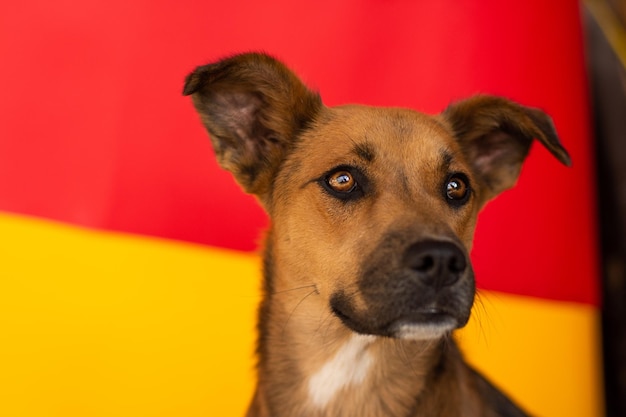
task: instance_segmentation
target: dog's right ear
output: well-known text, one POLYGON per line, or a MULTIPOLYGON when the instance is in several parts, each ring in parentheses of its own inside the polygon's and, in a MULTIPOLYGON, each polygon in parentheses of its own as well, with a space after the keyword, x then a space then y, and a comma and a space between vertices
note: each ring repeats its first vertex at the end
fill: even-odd
POLYGON ((523 106, 501 97, 479 95, 452 104, 443 113, 444 118, 448 121, 469 163, 473 166, 476 177, 482 185, 482 204, 514 185, 534 138, 538 141, 560 161, 567 166, 571 165, 570 156, 560 142, 551 118, 541 110, 523 106))
POLYGON ((312 121, 322 105, 319 95, 311 91, 284 65, 272 57, 263 54, 249 53, 222 60, 216 63, 198 67, 186 79, 183 94, 192 96, 193 102, 210 136, 218 161, 222 167, 231 172, 244 190, 262 198, 266 197, 277 169, 292 144, 294 137, 312 121))

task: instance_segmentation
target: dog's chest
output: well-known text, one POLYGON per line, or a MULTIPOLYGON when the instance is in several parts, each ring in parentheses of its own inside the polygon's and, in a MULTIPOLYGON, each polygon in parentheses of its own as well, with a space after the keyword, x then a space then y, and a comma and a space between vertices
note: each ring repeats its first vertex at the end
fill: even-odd
POLYGON ((308 396, 312 405, 320 410, 324 410, 341 392, 345 388, 358 386, 364 383, 367 378, 374 361, 374 356, 367 350, 373 340, 374 336, 353 335, 321 368, 308 379, 308 396))

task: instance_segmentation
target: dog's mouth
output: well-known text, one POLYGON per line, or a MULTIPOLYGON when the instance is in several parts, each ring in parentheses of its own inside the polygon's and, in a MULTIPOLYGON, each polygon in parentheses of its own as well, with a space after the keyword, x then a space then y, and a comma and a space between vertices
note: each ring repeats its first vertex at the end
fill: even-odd
POLYGON ((454 311, 438 306, 432 306, 416 309, 412 311, 400 312, 390 318, 387 314, 378 315, 372 314, 358 314, 342 295, 338 294, 331 299, 330 307, 335 316, 339 318, 344 325, 356 333, 414 340, 429 340, 439 338, 466 324, 467 320, 464 313, 454 311))
POLYGON ((400 317, 388 326, 393 336, 402 339, 425 340, 438 338, 465 324, 460 322, 457 317, 447 310, 435 307, 429 307, 400 317))
POLYGON ((330 298, 330 309, 345 326, 358 333, 405 339, 424 340, 439 338, 457 328, 463 327, 468 322, 475 293, 475 285, 473 273, 466 251, 461 244, 451 239, 444 240, 424 239, 411 242, 403 235, 388 234, 384 237, 379 245, 366 257, 354 283, 346 288, 339 288, 330 298))
POLYGON ((400 322, 417 323, 417 324, 421 323, 436 324, 448 321, 450 318, 454 318, 452 313, 445 309, 438 307, 427 307, 425 308, 416 310, 415 312, 406 314, 399 317, 396 321, 400 322))

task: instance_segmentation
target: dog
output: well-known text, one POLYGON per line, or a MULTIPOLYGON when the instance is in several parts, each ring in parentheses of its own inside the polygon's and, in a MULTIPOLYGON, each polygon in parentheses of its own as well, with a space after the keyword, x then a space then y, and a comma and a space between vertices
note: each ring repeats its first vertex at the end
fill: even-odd
POLYGON ((247 417, 344 416, 366 417, 459 416, 525 416, 523 411, 464 361, 451 333, 468 322, 475 295, 475 280, 469 257, 478 212, 488 200, 514 185, 534 138, 564 164, 570 166, 570 157, 559 140, 551 120, 543 111, 526 107, 496 96, 476 96, 451 104, 443 113, 433 116, 402 108, 380 108, 358 105, 328 107, 283 63, 264 53, 244 53, 196 68, 186 79, 183 94, 189 95, 208 133, 218 161, 248 193, 255 195, 272 220, 264 242, 264 294, 259 310, 257 356, 258 383, 247 417))

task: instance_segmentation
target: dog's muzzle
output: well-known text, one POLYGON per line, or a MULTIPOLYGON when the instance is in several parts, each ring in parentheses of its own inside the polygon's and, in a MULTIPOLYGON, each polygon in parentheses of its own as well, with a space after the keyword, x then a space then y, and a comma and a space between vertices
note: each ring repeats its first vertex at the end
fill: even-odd
POLYGON ((347 291, 338 291, 331 297, 330 306, 333 312, 347 327, 359 333, 413 339, 431 339, 439 337, 467 323, 473 302, 475 290, 473 272, 466 253, 460 245, 452 241, 431 239, 414 242, 400 251, 394 251, 390 243, 386 242, 377 249, 365 263, 357 285, 358 290, 349 296, 347 291))

